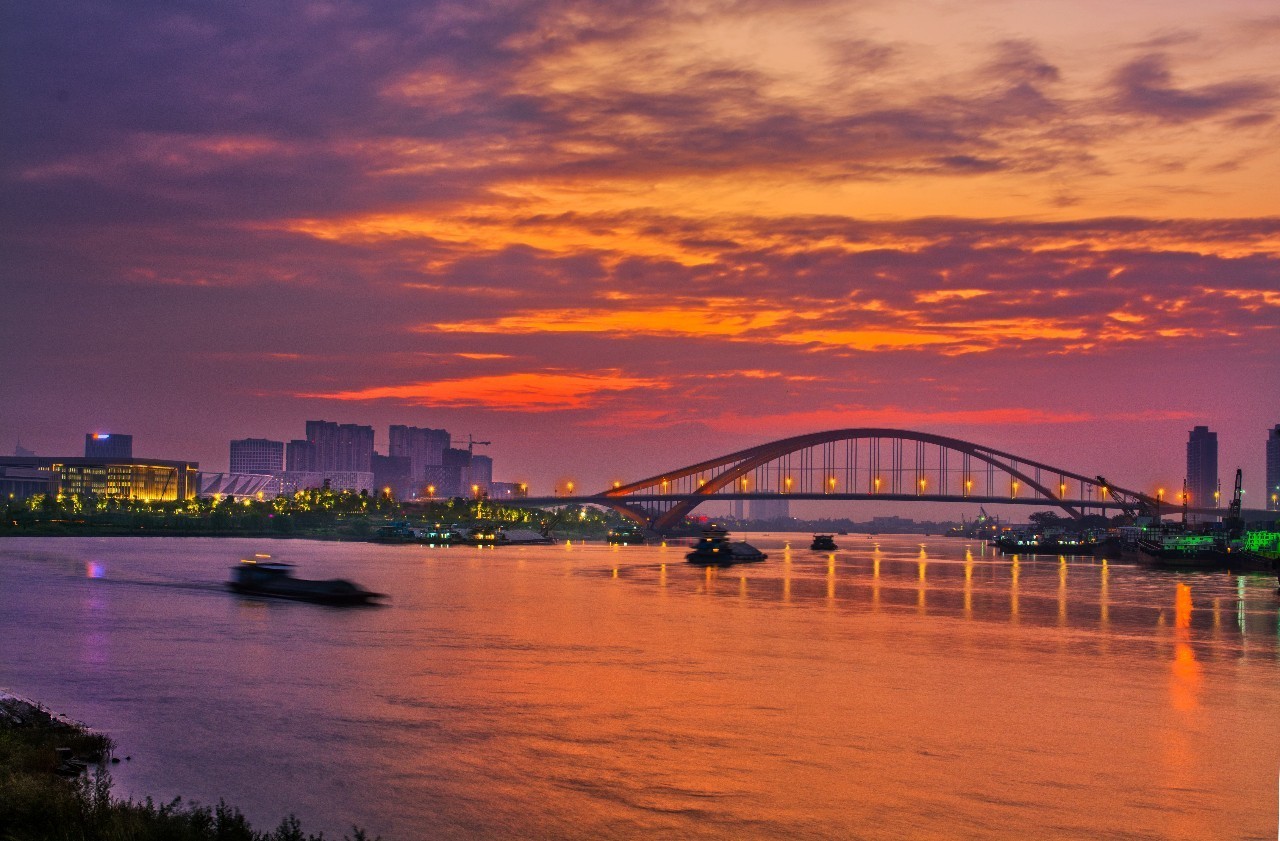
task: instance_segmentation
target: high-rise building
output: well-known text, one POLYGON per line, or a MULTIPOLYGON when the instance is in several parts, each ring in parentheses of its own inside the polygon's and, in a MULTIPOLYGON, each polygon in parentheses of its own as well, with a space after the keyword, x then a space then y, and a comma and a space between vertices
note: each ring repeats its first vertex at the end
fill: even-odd
POLYGON ((427 466, 443 465, 443 451, 450 446, 450 436, 447 430, 423 428, 401 425, 390 425, 389 430, 388 454, 392 457, 404 457, 409 459, 409 475, 413 480, 418 481, 425 479, 427 466))
POLYGON ((772 522, 790 519, 789 508, 789 499, 754 499, 749 501, 749 515, 751 520, 766 521, 772 522))
POLYGON ((1207 426, 1196 426, 1190 431, 1187 449, 1186 484, 1190 496, 1189 505, 1199 507, 1211 507, 1214 503, 1214 495, 1218 488, 1218 445, 1216 433, 1210 431, 1207 426))
POLYGON ((372 472, 371 462, 374 451, 374 429, 370 426, 307 420, 306 425, 306 437, 316 448, 317 471, 331 471, 372 472))
POLYGON ((88 433, 85 437, 85 458, 106 459, 132 459, 132 435, 105 433, 88 433))
POLYGON ((478 489, 479 493, 489 495, 491 491, 493 472, 493 462, 491 457, 482 455, 472 455, 470 461, 470 482, 467 487, 478 489))
POLYGON ((1272 510, 1280 510, 1280 424, 1277 424, 1268 434, 1266 446, 1266 499, 1269 506, 1272 510))
POLYGON ((389 490, 398 499, 402 500, 415 498, 420 495, 420 490, 410 476, 410 459, 402 456, 386 456, 375 453, 372 459, 372 470, 375 489, 379 494, 389 490))
POLYGON ((319 470, 316 445, 307 440, 299 439, 293 439, 286 445, 285 454, 285 470, 289 472, 314 472, 319 470))
POLYGON ((230 441, 229 472, 233 474, 274 474, 285 469, 285 446, 283 442, 266 439, 249 438, 230 441))

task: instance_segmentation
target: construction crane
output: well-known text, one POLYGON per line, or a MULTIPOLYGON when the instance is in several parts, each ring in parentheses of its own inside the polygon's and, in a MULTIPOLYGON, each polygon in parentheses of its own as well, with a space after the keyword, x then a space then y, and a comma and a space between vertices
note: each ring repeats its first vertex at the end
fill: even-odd
POLYGON ((1242 505, 1242 470, 1237 468, 1233 497, 1228 510, 1228 515, 1224 522, 1229 532, 1238 533, 1243 530, 1242 505))
MULTIPOLYGON (((487 446, 492 444, 492 442, 475 440, 469 432, 466 442, 469 459, 473 454, 474 446, 481 445, 487 446)), ((451 446, 460 447, 463 441, 459 440, 457 441, 451 441, 451 446)))

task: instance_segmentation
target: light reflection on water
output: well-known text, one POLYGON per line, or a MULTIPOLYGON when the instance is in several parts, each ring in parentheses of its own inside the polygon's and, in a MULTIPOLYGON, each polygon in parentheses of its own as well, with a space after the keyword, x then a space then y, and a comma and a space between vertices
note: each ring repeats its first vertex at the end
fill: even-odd
POLYGON ((339 837, 352 821, 386 837, 1030 837, 1210 838, 1268 836, 1275 830, 1276 709, 1280 709, 1280 609, 1272 576, 1153 572, 1108 559, 1000 556, 978 542, 920 537, 841 537, 837 552, 809 552, 804 535, 753 536, 770 561, 723 569, 688 566, 682 545, 623 547, 590 544, 478 550, 279 541, 272 551, 317 577, 342 574, 394 597, 386 609, 346 611, 233 597, 219 587, 229 562, 261 546, 231 540, 11 540, 0 543, 0 683, 110 731, 133 758, 115 773, 125 793, 236 802, 264 826, 295 810, 308 828, 339 837))

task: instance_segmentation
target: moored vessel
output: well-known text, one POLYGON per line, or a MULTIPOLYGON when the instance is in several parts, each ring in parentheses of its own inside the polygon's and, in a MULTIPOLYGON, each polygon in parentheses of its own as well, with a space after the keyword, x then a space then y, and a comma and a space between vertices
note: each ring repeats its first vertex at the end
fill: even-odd
POLYGON ((728 531, 716 525, 712 525, 703 530, 703 535, 686 556, 686 560, 690 563, 708 565, 725 566, 738 563, 762 561, 767 559, 767 555, 744 541, 730 541, 728 531))
POLYGON ((644 545, 647 541, 646 537, 642 529, 635 527, 624 527, 614 529, 610 529, 606 537, 607 543, 614 545, 644 545))

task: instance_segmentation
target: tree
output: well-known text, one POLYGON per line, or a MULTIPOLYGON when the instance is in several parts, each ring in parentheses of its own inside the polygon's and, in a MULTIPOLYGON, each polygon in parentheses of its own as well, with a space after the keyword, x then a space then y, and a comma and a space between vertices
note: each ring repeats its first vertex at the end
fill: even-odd
POLYGON ((1044 531, 1053 528, 1061 528, 1063 524, 1062 518, 1052 511, 1042 511, 1033 513, 1028 517, 1028 521, 1039 530, 1044 531))

